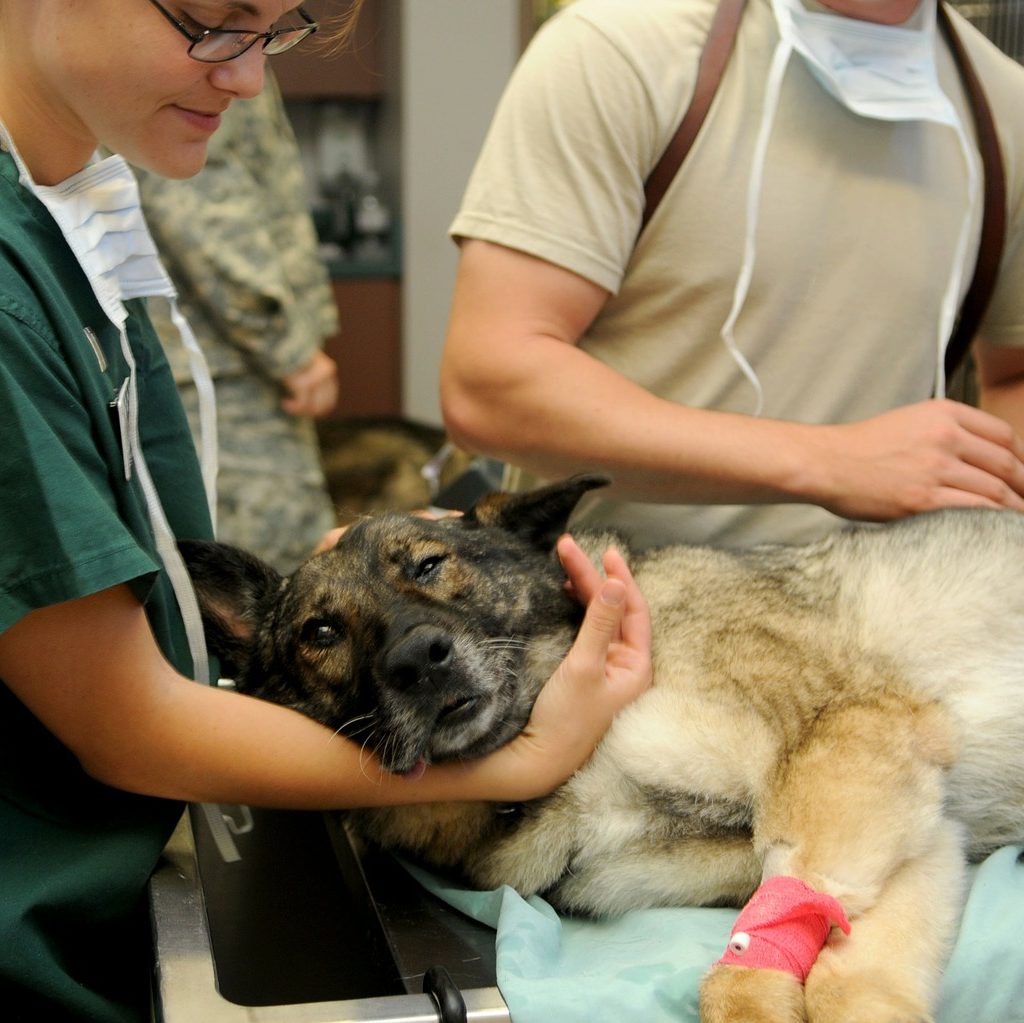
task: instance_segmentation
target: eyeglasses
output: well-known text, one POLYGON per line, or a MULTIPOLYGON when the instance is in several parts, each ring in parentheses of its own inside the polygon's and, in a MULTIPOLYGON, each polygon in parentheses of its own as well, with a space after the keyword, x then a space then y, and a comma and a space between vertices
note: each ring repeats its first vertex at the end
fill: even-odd
POLYGON ((302 26, 277 29, 265 32, 231 29, 209 29, 195 23, 198 31, 193 31, 156 0, 149 1, 184 36, 191 42, 187 54, 197 61, 208 63, 226 62, 240 57, 261 39, 263 52, 269 55, 281 53, 291 48, 317 31, 319 25, 300 6, 296 10, 306 24, 302 26))

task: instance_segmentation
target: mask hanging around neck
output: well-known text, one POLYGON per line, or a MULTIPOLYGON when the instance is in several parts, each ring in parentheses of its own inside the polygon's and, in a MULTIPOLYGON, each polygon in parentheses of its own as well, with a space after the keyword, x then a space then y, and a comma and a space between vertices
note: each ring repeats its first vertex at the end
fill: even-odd
POLYGON ((177 292, 160 260, 142 210, 137 181, 127 162, 117 154, 97 161, 56 185, 37 185, 4 125, 0 124, 0 138, 16 162, 20 183, 46 207, 82 268, 106 317, 122 331, 129 315, 124 304, 128 299, 159 296, 171 302, 172 318, 187 353, 200 404, 200 450, 203 480, 212 522, 216 524, 217 439, 214 389, 206 363, 191 328, 177 309, 177 292))
POLYGON ((781 39, 786 39, 803 58, 819 83, 847 108, 860 116, 891 121, 926 120, 953 127, 959 120, 955 108, 940 87, 936 62, 938 37, 935 0, 922 0, 907 25, 885 25, 827 12, 807 10, 800 0, 771 0, 781 39))
POLYGON ((800 0, 771 0, 780 33, 766 83, 762 119, 755 146, 747 192, 744 255, 728 316, 721 332, 722 341, 757 393, 755 416, 763 413, 764 393, 755 371, 736 343, 734 329, 748 293, 756 259, 756 238, 767 150, 787 67, 794 51, 799 53, 820 85, 850 112, 862 117, 890 121, 929 121, 951 128, 957 136, 966 169, 965 208, 954 250, 950 276, 937 313, 935 391, 940 397, 945 391, 944 354, 955 322, 966 265, 971 223, 981 194, 977 156, 958 112, 939 84, 936 62, 938 41, 935 8, 930 0, 923 0, 913 18, 915 27, 880 25, 838 15, 805 10, 800 0))

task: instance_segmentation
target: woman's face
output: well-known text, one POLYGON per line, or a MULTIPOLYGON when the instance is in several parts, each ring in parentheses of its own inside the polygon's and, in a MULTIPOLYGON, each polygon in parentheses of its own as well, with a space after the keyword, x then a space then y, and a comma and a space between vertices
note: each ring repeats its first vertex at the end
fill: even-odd
MULTIPOLYGON (((56 182, 81 168, 99 142, 131 162, 169 177, 187 177, 199 171, 205 162, 207 145, 221 114, 234 99, 255 96, 262 88, 265 56, 259 43, 234 61, 207 65, 188 57, 189 42, 149 0, 1 0, 0 17, 0 113, 38 181, 56 182)), ((163 6, 197 33, 197 26, 268 31, 299 5, 291 0, 169 0, 163 6)))

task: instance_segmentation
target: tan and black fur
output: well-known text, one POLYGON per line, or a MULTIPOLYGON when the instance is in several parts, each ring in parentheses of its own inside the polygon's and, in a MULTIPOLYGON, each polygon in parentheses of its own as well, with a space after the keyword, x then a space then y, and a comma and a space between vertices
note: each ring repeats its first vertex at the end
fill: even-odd
MULTIPOLYGON (((378 842, 463 871, 471 883, 543 894, 563 910, 601 914, 654 905, 741 905, 766 875, 792 874, 840 899, 854 925, 850 938, 834 932, 803 987, 788 973, 717 966, 702 983, 702 1019, 711 1023, 918 1023, 930 1020, 939 979, 958 920, 966 862, 1024 834, 1024 517, 1010 512, 950 510, 880 527, 857 528, 812 545, 733 552, 682 545, 649 552, 630 563, 653 612, 656 685, 621 714, 589 762, 552 796, 519 806, 445 805, 363 811, 354 816, 361 831, 378 842)), ((237 551, 186 543, 213 648, 229 663, 242 690, 293 706, 374 749, 387 769, 403 773, 426 761, 480 756, 510 740, 527 720, 536 693, 569 647, 582 613, 566 593, 553 546, 577 500, 601 479, 580 477, 527 494, 489 496, 464 518, 436 521, 393 515, 359 521, 333 551, 314 557, 287 580, 237 551)), ((611 538, 581 534, 577 538, 597 557, 611 538)))

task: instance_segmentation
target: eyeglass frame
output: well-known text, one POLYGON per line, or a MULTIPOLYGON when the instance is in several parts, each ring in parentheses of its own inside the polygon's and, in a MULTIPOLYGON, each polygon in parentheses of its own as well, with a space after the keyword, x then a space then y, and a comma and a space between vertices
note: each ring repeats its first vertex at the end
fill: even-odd
MULTIPOLYGON (((263 40, 264 51, 277 37, 298 30, 294 27, 275 29, 263 33, 249 30, 237 29, 203 28, 198 34, 191 31, 188 27, 157 0, 150 0, 151 4, 186 38, 191 42, 187 54, 200 63, 224 63, 236 59, 249 51, 259 40, 263 40), (215 60, 205 60, 200 57, 195 57, 192 52, 197 45, 214 34, 225 35, 251 35, 252 39, 245 47, 226 57, 215 60)), ((300 5, 295 9, 306 23, 305 27, 308 31, 283 50, 276 52, 285 52, 315 33, 320 26, 300 5)))

